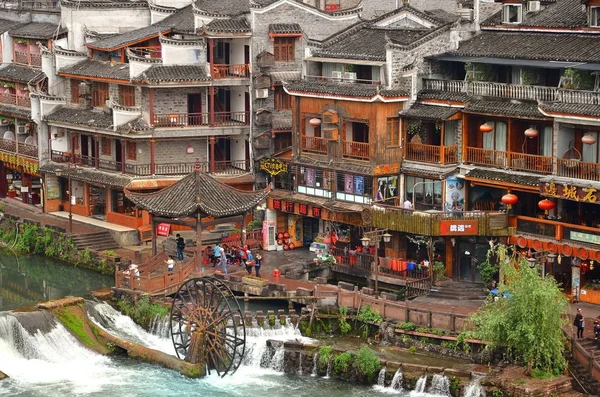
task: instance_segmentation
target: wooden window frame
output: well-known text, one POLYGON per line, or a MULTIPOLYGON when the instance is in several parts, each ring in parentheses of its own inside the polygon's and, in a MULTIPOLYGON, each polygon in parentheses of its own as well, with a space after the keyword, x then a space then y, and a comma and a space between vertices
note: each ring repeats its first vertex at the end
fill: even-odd
POLYGON ((112 148, 112 143, 110 139, 102 136, 101 141, 101 154, 104 156, 111 156, 112 148))
POLYGON ((402 124, 399 117, 391 117, 387 119, 387 130, 388 146, 395 147, 401 146, 401 126, 402 124))
POLYGON ((109 98, 109 84, 102 82, 94 82, 92 90, 92 107, 104 107, 105 103, 109 98))
POLYGON ((136 161, 137 157, 137 150, 136 146, 137 146, 135 141, 127 141, 126 144, 126 159, 129 160, 136 161))
POLYGON ((79 80, 71 79, 71 103, 75 104, 79 104, 80 89, 79 88, 80 81, 79 80))
POLYGON ((274 85, 274 96, 275 104, 274 106, 276 110, 288 110, 292 109, 292 97, 288 94, 287 94, 283 88, 283 85, 274 85))
POLYGON ((274 62, 295 62, 295 49, 296 37, 279 37, 275 36, 277 37, 273 37, 273 46, 274 62), (284 52, 281 51, 284 50, 284 52))
POLYGON ((119 105, 127 107, 135 107, 136 105, 135 91, 135 87, 131 86, 123 85, 119 85, 119 105))

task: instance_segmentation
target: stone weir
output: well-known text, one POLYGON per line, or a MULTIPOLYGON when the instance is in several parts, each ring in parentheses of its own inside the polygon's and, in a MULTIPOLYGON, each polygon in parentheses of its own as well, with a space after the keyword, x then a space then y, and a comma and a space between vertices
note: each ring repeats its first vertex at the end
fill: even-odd
POLYGON ((38 304, 39 311, 23 313, 13 313, 25 329, 36 329, 49 331, 53 326, 56 318, 76 338, 85 346, 101 354, 110 354, 124 351, 131 357, 176 370, 185 376, 194 377, 202 376, 205 369, 162 352, 113 336, 95 324, 89 319, 85 310, 83 298, 66 297, 61 299, 38 304))

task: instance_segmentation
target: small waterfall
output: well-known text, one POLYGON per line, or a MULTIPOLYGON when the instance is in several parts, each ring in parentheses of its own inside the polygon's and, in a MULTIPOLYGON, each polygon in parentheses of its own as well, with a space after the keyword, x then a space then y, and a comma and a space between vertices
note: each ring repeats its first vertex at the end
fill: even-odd
POLYGON ((387 367, 383 367, 380 371, 378 377, 377 385, 383 387, 385 387, 386 368, 387 367))
POLYGON ((169 316, 161 317, 157 315, 151 320, 150 325, 150 333, 158 336, 162 338, 171 338, 171 331, 169 327, 170 323, 169 316))
POLYGON ((333 362, 333 354, 331 354, 329 359, 326 371, 326 375, 325 377, 326 379, 330 378, 333 362))
POLYGON ((404 390, 402 388, 403 374, 400 367, 399 367, 397 371, 395 373, 390 385, 390 388, 393 390, 400 391, 404 390))
POLYGON ((312 371, 311 376, 317 376, 318 363, 319 353, 314 353, 313 356, 313 367, 312 371))
POLYGON ((299 354, 299 365, 298 374, 301 375, 303 374, 302 362, 304 358, 304 353, 301 351, 299 354))
POLYGON ((465 389, 464 393, 464 397, 486 397, 486 395, 485 391, 481 385, 480 383, 481 377, 479 376, 473 376, 472 380, 470 382, 465 389))
POLYGON ((285 350, 283 344, 276 349, 275 353, 271 359, 269 366, 272 369, 278 372, 283 372, 284 370, 284 360, 285 350))
POLYGON ((299 329, 289 322, 285 325, 274 329, 265 329, 258 326, 246 327, 246 351, 243 363, 244 365, 257 368, 262 366, 263 368, 270 367, 272 360, 272 355, 273 349, 267 346, 267 340, 276 340, 280 341, 293 340, 304 341, 309 342, 313 339, 302 337, 299 329))
POLYGON ((427 375, 423 375, 417 380, 414 391, 416 393, 425 393, 426 384, 427 380, 427 375))
POLYGON ((433 376, 431 385, 428 390, 429 393, 434 394, 438 396, 450 396, 450 381, 448 377, 442 374, 434 374, 433 376))

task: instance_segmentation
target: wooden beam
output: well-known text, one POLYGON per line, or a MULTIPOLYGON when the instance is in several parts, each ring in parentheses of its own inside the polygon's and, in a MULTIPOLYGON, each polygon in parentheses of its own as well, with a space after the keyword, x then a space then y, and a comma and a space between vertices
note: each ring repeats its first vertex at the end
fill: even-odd
POLYGON ((157 219, 151 214, 150 214, 152 229, 152 246, 153 256, 157 256, 157 238, 156 233, 157 219))
MULTIPOLYGON (((187 226, 191 227, 195 227, 197 222, 194 218, 180 219, 175 219, 155 216, 154 218, 157 223, 166 223, 187 226)), ((202 221, 200 226, 205 227, 215 225, 227 222, 236 222, 241 224, 244 218, 243 215, 238 215, 229 217, 219 218, 208 221, 202 221)))

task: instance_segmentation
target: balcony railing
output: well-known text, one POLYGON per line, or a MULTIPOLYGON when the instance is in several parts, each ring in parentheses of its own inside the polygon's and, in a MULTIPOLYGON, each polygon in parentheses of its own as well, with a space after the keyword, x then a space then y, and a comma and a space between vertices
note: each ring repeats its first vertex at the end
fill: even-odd
POLYGON ((38 148, 37 146, 24 143, 19 143, 17 149, 17 145, 16 141, 7 139, 0 138, 0 151, 15 154, 18 152, 19 156, 29 157, 31 158, 38 159, 38 148))
POLYGON ((248 78, 250 75, 250 64, 212 64, 212 79, 237 78, 248 78))
POLYGON ((586 235, 600 236, 600 230, 597 225, 592 225, 588 226, 582 225, 577 225, 564 222, 532 217, 520 216, 516 216, 516 232, 521 233, 529 234, 551 238, 557 241, 570 240, 580 243, 583 241, 571 237, 572 232, 577 233, 583 233, 586 235))
POLYGON ((249 112, 215 112, 213 118, 214 122, 211 123, 211 113, 181 113, 155 114, 153 123, 154 127, 166 128, 207 126, 241 126, 248 125, 249 121, 249 112))
POLYGON ((327 141, 323 138, 319 137, 305 136, 301 136, 301 150, 305 152, 327 153, 327 141))
POLYGON ((600 164, 581 161, 574 159, 567 159, 557 158, 557 175, 570 178, 585 179, 589 180, 600 181, 600 164))
POLYGON ((352 158, 363 160, 370 160, 370 144, 368 143, 349 141, 342 141, 342 156, 352 158))
POLYGON ((30 53, 21 51, 14 51, 15 59, 15 63, 24 65, 28 65, 32 66, 41 67, 42 62, 41 61, 41 54, 30 53))
POLYGON ((593 91, 573 90, 554 87, 511 84, 492 82, 488 82, 452 80, 424 79, 424 89, 445 91, 448 92, 460 92, 480 96, 484 96, 522 100, 556 101, 567 103, 594 104, 600 104, 600 92, 593 91))
POLYGON ((467 147, 466 162, 471 163, 485 165, 504 168, 508 166, 507 155, 507 151, 502 151, 483 149, 481 148, 467 147))
POLYGON ((4 94, 0 94, 0 103, 7 104, 15 105, 17 106, 30 108, 31 106, 31 102, 29 96, 30 95, 22 96, 17 95, 13 94, 9 94, 5 93, 4 94))
POLYGON ((453 164, 458 162, 457 153, 457 145, 445 146, 440 146, 424 144, 408 143, 406 153, 406 159, 416 161, 430 163, 453 164))
POLYGON ((376 85, 380 85, 382 81, 376 80, 362 79, 343 77, 329 77, 321 76, 305 75, 304 78, 305 80, 316 81, 326 81, 330 82, 349 83, 369 84, 376 85))
POLYGON ((492 150, 471 147, 467 147, 466 162, 475 164, 486 165, 503 168, 508 168, 518 170, 549 174, 553 172, 553 157, 526 154, 522 153, 492 150))

